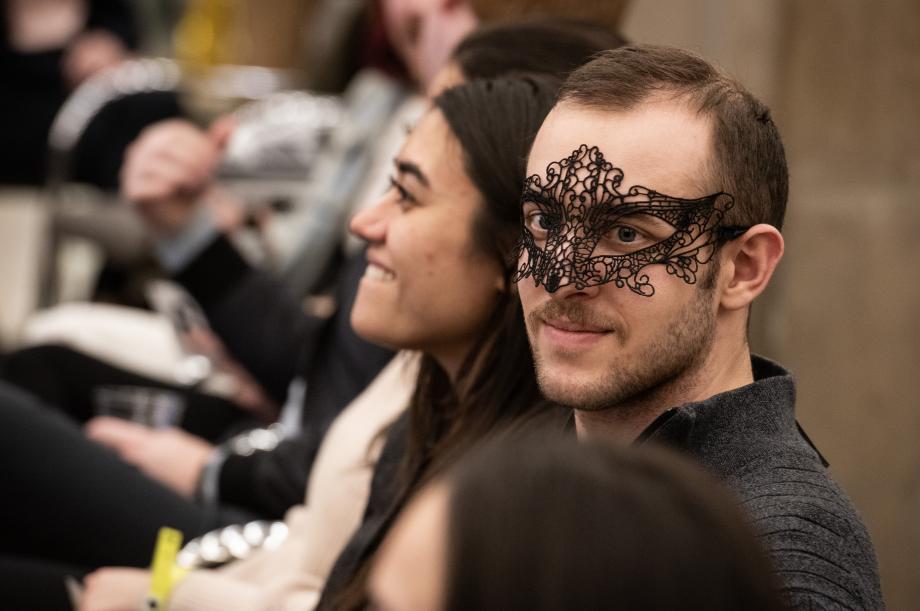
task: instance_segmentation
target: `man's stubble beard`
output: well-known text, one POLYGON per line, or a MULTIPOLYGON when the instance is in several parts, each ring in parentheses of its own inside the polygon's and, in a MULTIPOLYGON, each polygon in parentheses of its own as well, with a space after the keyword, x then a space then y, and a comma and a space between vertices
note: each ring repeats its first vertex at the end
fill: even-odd
POLYGON ((579 410, 594 411, 620 408, 642 410, 657 397, 667 395, 681 395, 683 390, 694 383, 694 373, 699 370, 712 348, 715 325, 715 316, 712 309, 713 291, 704 281, 685 311, 667 323, 666 327, 648 344, 632 354, 611 356, 598 379, 581 383, 552 376, 529 329, 536 328, 535 322, 548 314, 564 315, 574 322, 601 324, 619 333, 619 327, 603 321, 581 302, 549 302, 529 315, 528 331, 540 388, 546 398, 559 404, 579 410))

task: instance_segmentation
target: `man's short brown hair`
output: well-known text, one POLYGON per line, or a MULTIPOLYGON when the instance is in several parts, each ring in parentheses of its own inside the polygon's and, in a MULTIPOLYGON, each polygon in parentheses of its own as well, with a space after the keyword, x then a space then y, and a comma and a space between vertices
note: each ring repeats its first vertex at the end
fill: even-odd
POLYGON ((725 217, 726 224, 748 226, 766 222, 781 230, 788 196, 788 171, 780 135, 770 116, 769 109, 742 86, 696 55, 676 48, 647 45, 634 45, 603 52, 570 75, 560 91, 560 100, 598 110, 621 111, 628 110, 656 95, 684 100, 699 113, 711 118, 713 126, 713 156, 711 171, 712 191, 724 191, 733 195, 736 204, 725 217))

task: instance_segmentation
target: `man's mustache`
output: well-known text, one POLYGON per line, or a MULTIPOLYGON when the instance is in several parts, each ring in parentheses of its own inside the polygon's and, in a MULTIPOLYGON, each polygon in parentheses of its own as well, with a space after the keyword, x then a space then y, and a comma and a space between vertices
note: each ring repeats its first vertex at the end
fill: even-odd
POLYGON ((528 313, 527 319, 532 328, 540 322, 562 319, 579 326, 583 326, 587 328, 600 328, 607 331, 620 332, 620 325, 613 317, 604 315, 589 307, 581 301, 575 300, 550 300, 528 313))

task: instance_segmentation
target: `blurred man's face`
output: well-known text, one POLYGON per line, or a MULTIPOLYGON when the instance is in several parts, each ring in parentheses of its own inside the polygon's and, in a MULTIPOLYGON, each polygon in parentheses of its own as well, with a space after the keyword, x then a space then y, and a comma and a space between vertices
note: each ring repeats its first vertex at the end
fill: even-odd
POLYGON ((381 4, 385 27, 391 41, 401 56, 405 57, 407 51, 417 45, 422 27, 422 23, 426 16, 436 8, 437 2, 430 0, 383 0, 381 4))
MULTIPOLYGON (((538 238, 553 239, 553 226, 592 224, 596 211, 605 214, 604 234, 588 248, 593 252, 576 254, 564 235, 551 244, 559 273, 545 275, 538 284, 540 270, 521 279, 518 285, 541 388, 549 399, 580 409, 603 409, 627 402, 672 381, 680 379, 704 360, 712 345, 717 307, 709 283, 708 249, 701 249, 692 274, 663 263, 643 264, 642 256, 678 233, 686 215, 656 217, 637 208, 636 214, 611 217, 607 212, 592 209, 593 202, 605 199, 592 196, 597 186, 589 181, 567 190, 566 202, 558 202, 556 217, 524 197, 524 222, 538 238), (587 268, 577 271, 571 262, 597 256, 621 266, 615 273, 587 268)), ((551 183, 574 157, 587 164, 585 171, 590 174, 599 152, 621 176, 610 188, 625 195, 634 186, 641 193, 671 196, 678 208, 698 212, 702 219, 711 196, 710 174, 711 128, 708 120, 683 107, 682 102, 653 100, 626 112, 603 112, 565 103, 558 105, 546 119, 534 143, 526 172, 543 186, 551 183)), ((519 262, 525 269, 530 263, 525 249, 519 262)), ((553 199, 545 190, 541 197, 553 199)))
POLYGON ((381 4, 385 28, 390 41, 416 81, 427 88, 440 69, 446 65, 452 52, 459 40, 475 27, 475 19, 468 7, 462 7, 440 0, 382 0, 381 4))

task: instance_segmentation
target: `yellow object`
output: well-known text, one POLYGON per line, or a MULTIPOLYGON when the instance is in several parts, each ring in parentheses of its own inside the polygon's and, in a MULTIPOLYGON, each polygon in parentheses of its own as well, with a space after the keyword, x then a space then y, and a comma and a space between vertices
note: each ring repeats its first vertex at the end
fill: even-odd
POLYGON ((212 65, 234 63, 233 48, 235 21, 238 17, 239 8, 233 0, 192 0, 177 27, 174 37, 175 50, 177 59, 197 65, 212 65))
POLYGON ((147 602, 147 609, 161 609, 178 581, 185 575, 186 571, 176 566, 176 558, 182 544, 183 536, 180 531, 163 526, 159 531, 152 562, 152 576, 150 589, 147 602))

